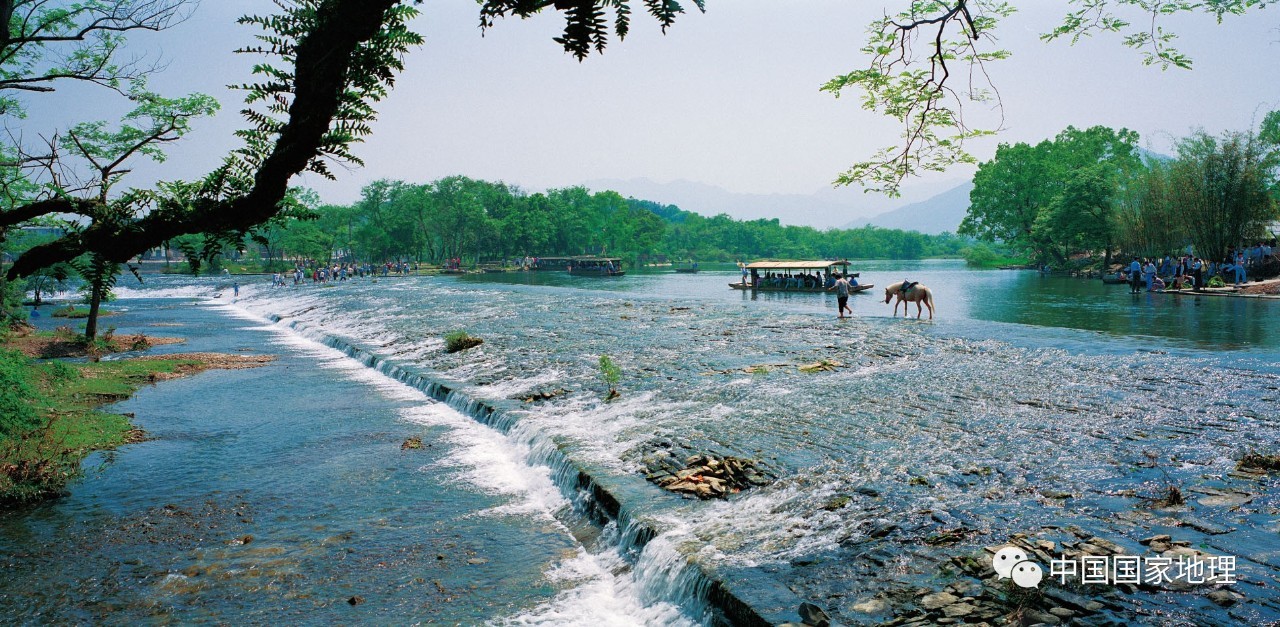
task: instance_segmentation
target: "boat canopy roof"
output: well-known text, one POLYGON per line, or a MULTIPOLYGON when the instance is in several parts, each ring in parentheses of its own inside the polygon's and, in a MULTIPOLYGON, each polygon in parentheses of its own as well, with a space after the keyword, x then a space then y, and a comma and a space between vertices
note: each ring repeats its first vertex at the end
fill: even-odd
POLYGON ((746 266, 749 269, 772 270, 801 269, 822 269, 837 266, 847 266, 851 264, 846 260, 817 260, 807 261, 802 260, 798 261, 760 261, 751 263, 746 266))
POLYGON ((606 261, 620 262, 622 258, 605 257, 583 256, 577 256, 572 258, 573 261, 578 262, 608 262, 606 261))

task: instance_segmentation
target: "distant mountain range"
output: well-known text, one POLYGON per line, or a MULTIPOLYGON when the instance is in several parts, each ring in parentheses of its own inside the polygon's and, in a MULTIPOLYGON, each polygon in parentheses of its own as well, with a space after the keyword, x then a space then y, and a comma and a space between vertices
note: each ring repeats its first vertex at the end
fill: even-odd
POLYGON ((959 225, 966 215, 969 205, 969 195, 974 183, 969 181, 923 201, 910 204, 875 216, 868 220, 849 222, 843 228, 856 228, 868 224, 879 227, 912 231, 935 235, 945 232, 955 233, 959 225))
POLYGON ((777 218, 783 225, 805 225, 820 228, 837 227, 852 220, 866 219, 902 205, 903 201, 866 194, 853 188, 826 189, 810 194, 748 194, 731 192, 712 185, 684 180, 660 183, 647 179, 606 179, 586 182, 584 186, 594 191, 613 190, 625 196, 672 205, 709 217, 723 213, 742 220, 769 219, 777 218))
POLYGON ((933 234, 956 230, 968 207, 968 192, 973 187, 970 181, 954 187, 954 182, 917 186, 906 192, 907 198, 891 199, 852 188, 823 189, 811 194, 748 194, 731 192, 712 185, 684 180, 661 183, 643 179, 604 179, 585 182, 584 186, 594 191, 614 190, 625 196, 671 205, 709 217, 723 213, 742 220, 769 219, 777 218, 784 225, 805 225, 820 228, 855 228, 869 224, 890 228, 899 228, 933 234), (911 204, 910 197, 928 199, 911 204))

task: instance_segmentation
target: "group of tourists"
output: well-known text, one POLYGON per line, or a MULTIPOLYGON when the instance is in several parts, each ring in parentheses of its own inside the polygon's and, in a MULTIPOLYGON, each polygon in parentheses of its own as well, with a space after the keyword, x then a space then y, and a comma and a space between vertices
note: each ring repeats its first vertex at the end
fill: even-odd
MULTIPOLYGON (((794 274, 788 271, 779 273, 767 272, 762 276, 754 269, 750 270, 750 278, 748 282, 748 272, 744 266, 743 271, 743 283, 763 287, 769 287, 783 289, 829 289, 835 286, 840 274, 835 272, 827 273, 820 271, 816 273, 806 273, 802 272, 794 274)), ((847 278, 851 286, 858 286, 855 276, 850 274, 847 278)))
POLYGON ((291 280, 294 286, 304 284, 307 280, 320 284, 357 278, 397 275, 408 275, 416 272, 418 268, 416 262, 388 261, 381 264, 363 263, 319 264, 313 260, 305 260, 297 263, 292 271, 274 273, 272 279, 272 287, 284 287, 291 280))
MULTIPOLYGON (((535 270, 541 268, 542 259, 540 257, 532 256, 526 256, 516 261, 516 266, 523 270, 535 270)), ((558 267, 554 269, 559 269, 558 267)))
POLYGON ((1135 256, 1120 274, 1120 278, 1128 281, 1132 293, 1139 293, 1144 286, 1147 291, 1170 289, 1178 290, 1190 288, 1200 292, 1213 277, 1220 277, 1224 284, 1233 284, 1238 287, 1244 284, 1252 274, 1273 258, 1275 240, 1238 248, 1232 247, 1221 261, 1213 261, 1187 254, 1175 259, 1167 254, 1160 260, 1135 256))

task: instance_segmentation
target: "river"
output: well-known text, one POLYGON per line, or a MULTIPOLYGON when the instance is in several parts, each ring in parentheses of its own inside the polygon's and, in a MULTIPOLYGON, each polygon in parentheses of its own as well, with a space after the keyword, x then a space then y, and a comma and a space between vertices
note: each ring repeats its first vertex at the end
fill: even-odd
POLYGON ((1201 590, 1094 591, 1108 602, 1095 621, 1201 624, 1280 619, 1274 481, 1234 478, 1235 461, 1248 450, 1276 453, 1280 342, 1273 301, 1129 293, 1126 287, 1019 271, 973 271, 957 261, 860 262, 860 280, 878 288, 852 297, 854 319, 836 320, 833 295, 748 294, 728 289, 737 271, 635 272, 614 280, 552 273, 383 278, 281 288, 243 277, 238 299, 223 278, 158 277, 121 290, 119 330, 163 335, 168 324, 189 343, 162 349, 267 352, 282 358, 267 369, 201 375, 148 389, 115 409, 134 412, 153 440, 89 460, 93 469, 63 500, 6 516, 0 524, 0 606, 36 622, 239 621, 552 624, 694 624, 743 619, 724 598, 745 600, 753 617, 795 621, 798 602, 815 602, 842 623, 891 621, 918 591, 957 580, 946 564, 1021 534, 1057 538, 1068 528, 1141 554, 1140 538, 1164 531, 1213 553, 1239 556, 1240 600, 1229 608, 1206 602, 1201 590), (775 481, 719 502, 681 499, 644 480, 656 457, 708 453, 754 459, 775 481), (879 287, 908 277, 935 291, 936 320, 892 319, 879 287), (605 354, 621 367, 620 398, 607 403, 597 361, 605 354), (485 340, 474 350, 445 354, 442 336, 460 328, 485 340), (1171 510, 1149 502, 1170 485, 1180 486, 1190 504, 1171 510), (415 434, 431 445, 419 452, 398 450, 400 441, 415 434), (796 367, 826 359, 835 370, 807 374, 796 367), (1221 493, 1248 495, 1221 503, 1196 498, 1221 493), (525 402, 534 391, 555 397, 525 402))

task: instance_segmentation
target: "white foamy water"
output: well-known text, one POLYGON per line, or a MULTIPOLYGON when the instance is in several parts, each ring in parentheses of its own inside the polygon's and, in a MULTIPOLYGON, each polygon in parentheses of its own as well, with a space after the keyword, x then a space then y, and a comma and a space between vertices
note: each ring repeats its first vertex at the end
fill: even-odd
POLYGON ((548 602, 519 615, 495 622, 500 625, 529 625, 575 627, 628 627, 650 625, 660 625, 676 627, 691 627, 698 624, 682 614, 676 606, 664 601, 645 603, 643 599, 649 594, 638 580, 636 572, 613 550, 597 555, 582 549, 575 555, 549 570, 546 575, 549 580, 574 584, 548 602))
POLYGON ((154 299, 207 298, 226 298, 231 297, 230 282, 226 286, 210 283, 208 284, 196 284, 170 287, 118 286, 111 291, 117 299, 154 299))
MULTIPOLYGON (((544 474, 533 483, 525 468, 494 452, 499 445, 523 460, 544 458, 540 449, 556 441, 570 446, 574 460, 628 476, 641 470, 638 460, 625 454, 653 438, 653 425, 671 421, 669 417, 696 412, 704 423, 728 422, 736 418, 734 407, 721 403, 704 404, 666 399, 655 391, 628 392, 612 403, 602 403, 600 390, 581 389, 552 405, 528 404, 517 412, 521 419, 506 437, 484 427, 485 433, 455 430, 449 437, 454 450, 443 463, 452 472, 451 477, 490 493, 520 497, 485 514, 550 516, 567 501, 544 474)), ((834 515, 797 515, 806 509, 796 504, 817 494, 812 487, 778 485, 732 502, 707 503, 700 508, 679 507, 680 517, 661 516, 664 528, 681 527, 701 544, 695 549, 708 564, 721 563, 755 565, 832 547, 837 539, 852 535, 851 522, 834 515)), ((437 337, 415 337, 385 326, 405 316, 399 309, 369 317, 369 310, 345 311, 332 305, 333 290, 279 290, 237 302, 237 310, 242 307, 259 315, 280 315, 295 327, 289 334, 322 342, 326 336, 349 337, 385 356, 411 361, 425 349, 440 354, 437 337)), ((502 350, 485 350, 496 345, 488 341, 448 369, 447 379, 464 382, 461 390, 477 399, 505 399, 566 380, 561 368, 510 373, 502 350), (482 376, 488 382, 481 387, 464 383, 482 376)), ((591 581, 574 594, 591 595, 607 589, 626 593, 639 583, 591 581)), ((441 419, 431 408, 405 415, 412 421, 434 424, 441 419)), ((776 396, 794 393, 783 386, 766 385, 769 394, 776 396)), ((544 608, 556 620, 563 620, 558 610, 544 608)), ((475 422, 458 414, 448 420, 475 422)), ((753 383, 745 377, 737 388, 753 383)), ((374 370, 349 360, 370 373, 374 370)), ((562 601, 575 602, 571 594, 562 601)))
MULTIPOLYGON (((324 333, 314 329, 300 331, 282 323, 272 323, 238 303, 210 301, 206 304, 234 318, 261 323, 253 327, 273 333, 272 342, 310 356, 319 367, 336 371, 351 381, 367 384, 389 399, 421 403, 399 411, 404 421, 444 429, 446 434, 434 441, 449 444, 449 451, 440 461, 422 468, 422 472, 443 472, 454 483, 507 499, 504 504, 476 513, 480 516, 522 516, 551 522, 570 535, 558 516, 565 515, 572 505, 552 479, 552 469, 530 461, 544 458, 552 444, 529 424, 519 424, 506 435, 428 397, 423 391, 399 381, 323 343, 324 333)), ((625 550, 614 533, 611 541, 600 542, 593 552, 580 546, 576 554, 547 570, 547 580, 563 589, 552 599, 523 613, 496 621, 508 625, 613 626, 667 625, 681 627, 699 624, 681 613, 681 608, 663 599, 679 591, 667 589, 666 571, 684 558, 670 546, 655 539, 643 551, 639 568, 631 568, 620 552, 625 550)), ((556 380, 548 377, 531 382, 530 387, 556 380)), ((521 386, 510 386, 503 391, 516 391, 521 386)), ((642 406, 645 399, 634 400, 642 406)))
POLYGON ((431 403, 401 410, 403 419, 416 424, 445 427, 449 430, 443 440, 450 445, 450 451, 442 460, 425 468, 429 473, 442 469, 450 471, 450 478, 489 493, 512 497, 511 502, 480 513, 491 515, 522 515, 554 520, 556 513, 570 505, 553 481, 546 466, 531 467, 525 462, 533 456, 530 446, 482 425, 443 404, 431 403))
POLYGON ((557 407, 553 410, 534 408, 521 417, 524 422, 537 425, 537 429, 556 438, 575 442, 575 458, 627 473, 636 471, 635 465, 622 460, 623 453, 653 437, 653 417, 688 410, 693 406, 687 403, 659 400, 653 392, 625 395, 612 403, 603 403, 594 395, 583 395, 557 407))

